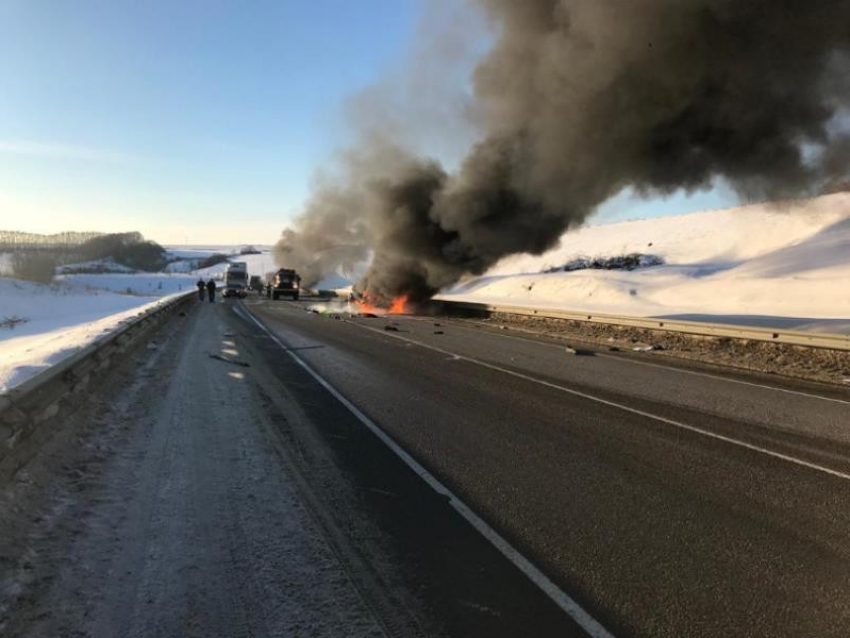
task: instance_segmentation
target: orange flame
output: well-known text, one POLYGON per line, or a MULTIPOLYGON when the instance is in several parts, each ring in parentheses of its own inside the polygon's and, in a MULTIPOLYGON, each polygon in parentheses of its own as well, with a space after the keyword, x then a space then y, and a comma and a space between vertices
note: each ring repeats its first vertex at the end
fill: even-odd
POLYGON ((370 299, 367 293, 362 298, 354 300, 360 312, 379 315, 392 314, 406 314, 409 312, 407 307, 408 295, 401 295, 393 299, 388 308, 376 306, 370 299))
POLYGON ((390 314, 407 314, 407 307, 408 295, 402 295, 393 299, 388 312, 390 314))

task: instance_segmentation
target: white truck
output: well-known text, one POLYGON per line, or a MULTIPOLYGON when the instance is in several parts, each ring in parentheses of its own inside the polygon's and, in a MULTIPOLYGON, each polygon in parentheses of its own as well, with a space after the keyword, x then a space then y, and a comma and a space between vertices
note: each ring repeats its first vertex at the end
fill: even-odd
POLYGON ((226 268, 224 278, 224 286, 223 297, 234 297, 243 298, 247 295, 248 285, 248 275, 246 262, 230 262, 226 268))

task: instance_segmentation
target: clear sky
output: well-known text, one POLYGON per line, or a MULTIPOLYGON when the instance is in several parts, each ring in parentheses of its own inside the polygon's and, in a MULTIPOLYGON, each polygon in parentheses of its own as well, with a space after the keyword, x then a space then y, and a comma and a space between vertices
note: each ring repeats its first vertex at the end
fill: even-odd
MULTIPOLYGON (((343 108, 349 96, 391 74, 412 46, 424 0, 0 0, 0 228, 44 232, 64 230, 139 231, 162 243, 273 243, 308 195, 311 175, 328 162, 347 137, 343 108)), ((730 200, 720 191, 644 205, 624 196, 605 207, 599 219, 645 216, 726 205, 730 200)))

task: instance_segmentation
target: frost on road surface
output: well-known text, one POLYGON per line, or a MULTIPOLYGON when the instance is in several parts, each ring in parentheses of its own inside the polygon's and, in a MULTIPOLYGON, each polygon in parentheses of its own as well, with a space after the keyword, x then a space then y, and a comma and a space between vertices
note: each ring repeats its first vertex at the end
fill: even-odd
POLYGON ((99 395, 98 404, 82 409, 31 465, 0 493, 0 635, 28 637, 61 636, 379 636, 382 630, 302 499, 279 455, 247 377, 252 370, 209 358, 212 351, 239 357, 239 346, 223 321, 227 306, 205 304, 192 310, 188 318, 168 325, 165 340, 136 354, 135 367, 115 376, 99 395))

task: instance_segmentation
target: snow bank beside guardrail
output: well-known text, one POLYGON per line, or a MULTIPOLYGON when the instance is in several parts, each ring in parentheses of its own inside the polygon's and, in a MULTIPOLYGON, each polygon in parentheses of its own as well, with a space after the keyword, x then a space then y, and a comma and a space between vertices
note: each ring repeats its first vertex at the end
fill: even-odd
POLYGON ((61 416, 63 411, 72 409, 82 401, 96 380, 125 356, 125 352, 145 339, 153 328, 168 319, 172 314, 192 301, 191 295, 174 295, 147 306, 103 337, 87 345, 46 370, 0 395, 0 484, 6 481, 36 453, 42 444, 52 436, 54 419, 61 416))
POLYGON ((141 314, 168 303, 188 293, 182 291, 163 296, 145 296, 125 295, 68 285, 64 283, 50 286, 0 277, 0 394, 8 391, 88 345, 104 337, 141 314))

